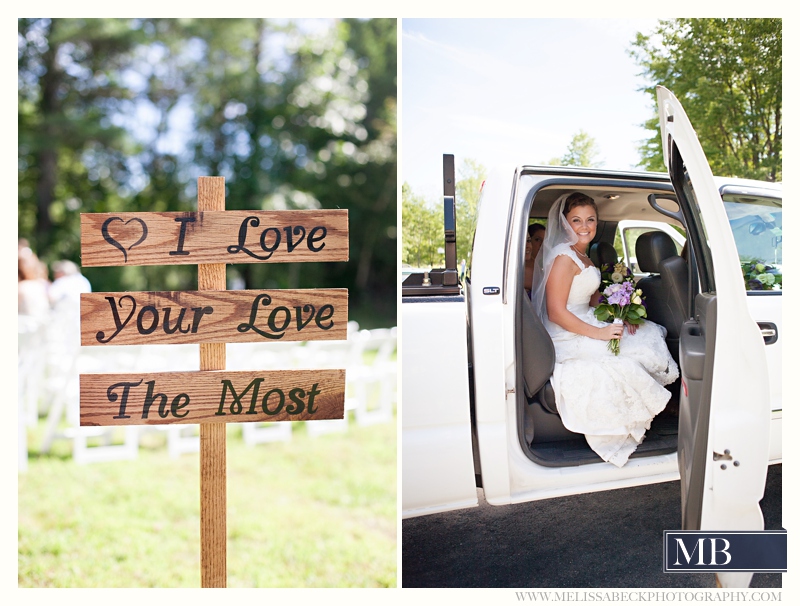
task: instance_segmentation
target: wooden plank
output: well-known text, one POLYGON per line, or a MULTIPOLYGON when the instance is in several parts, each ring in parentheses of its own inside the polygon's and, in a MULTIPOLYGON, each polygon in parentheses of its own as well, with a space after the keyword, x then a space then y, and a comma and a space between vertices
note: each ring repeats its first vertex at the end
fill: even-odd
POLYGON ((83 267, 194 264, 214 264, 348 261, 349 256, 348 231, 348 211, 344 209, 281 211, 223 211, 224 207, 215 211, 146 213, 81 213, 81 263, 83 267))
POLYGON ((126 374, 80 374, 80 426, 151 425, 206 423, 306 421, 344 418, 345 371, 341 369, 316 369, 312 370, 248 371, 203 370, 197 371, 126 374))
MULTIPOLYGON (((200 423, 200 451, 201 587, 227 588, 227 519, 226 426, 200 423)), ((198 182, 198 211, 225 211, 225 177, 199 177, 198 182)), ((226 291, 226 269, 224 264, 215 263, 198 266, 198 290, 226 291)), ((224 370, 226 366, 226 345, 222 343, 200 343, 200 371, 224 370)), ((181 237, 178 242, 182 253, 184 242, 181 237)), ((181 224, 190 225, 187 220, 181 224)), ((192 256, 176 254, 175 256, 192 256)))
POLYGON ((347 340, 348 289, 306 289, 302 290, 238 291, 126 292, 86 293, 81 295, 81 345, 88 346, 146 344, 166 344, 347 340))

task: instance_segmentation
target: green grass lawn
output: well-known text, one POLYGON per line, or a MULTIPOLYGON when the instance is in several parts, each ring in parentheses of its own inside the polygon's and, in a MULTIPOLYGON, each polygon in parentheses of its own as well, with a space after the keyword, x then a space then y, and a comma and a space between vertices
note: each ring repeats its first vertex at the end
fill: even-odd
MULTIPOLYGON (((346 432, 309 438, 302 423, 294 424, 292 441, 247 447, 242 440, 240 425, 228 425, 227 456, 227 566, 229 587, 396 587, 397 528, 396 423, 359 427, 353 421, 346 432)), ((199 496, 199 455, 187 453, 176 459, 168 457, 163 433, 144 434, 137 460, 76 465, 69 456, 69 442, 57 442, 48 456, 37 454, 44 423, 29 433, 29 469, 19 475, 18 582, 20 587, 200 587, 199 496)))

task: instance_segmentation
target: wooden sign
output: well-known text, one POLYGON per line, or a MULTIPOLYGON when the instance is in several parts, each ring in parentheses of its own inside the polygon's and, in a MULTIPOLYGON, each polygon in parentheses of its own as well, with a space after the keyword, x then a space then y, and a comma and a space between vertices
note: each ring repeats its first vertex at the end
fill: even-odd
POLYGON ((169 292, 113 292, 81 294, 81 345, 97 345, 217 343, 323 340, 347 340, 348 289, 306 289, 302 290, 189 291, 169 292))
POLYGON ((140 213, 81 213, 81 262, 84 267, 136 265, 214 264, 348 261, 348 210, 327 210, 277 211, 219 211, 140 213))
POLYGON ((205 371, 128 374, 93 374, 80 376, 80 426, 147 425, 202 423, 304 421, 344 418, 345 370, 238 371, 205 371))
POLYGON ((228 422, 308 421, 344 418, 345 370, 225 371, 225 347, 227 342, 346 339, 348 297, 346 289, 226 291, 226 263, 348 261, 348 210, 280 211, 225 211, 225 186, 223 177, 198 178, 198 212, 81 214, 81 250, 83 267, 193 264, 198 266, 198 292, 91 293, 81 295, 81 344, 88 345, 199 343, 200 371, 127 374, 80 374, 80 426, 200 424, 200 495, 201 587, 226 587, 226 426, 228 422))

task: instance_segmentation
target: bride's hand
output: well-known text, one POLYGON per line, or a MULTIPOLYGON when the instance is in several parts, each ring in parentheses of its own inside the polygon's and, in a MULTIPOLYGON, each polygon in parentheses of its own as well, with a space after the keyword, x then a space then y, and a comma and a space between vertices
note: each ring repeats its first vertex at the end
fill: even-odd
POLYGON ((636 333, 637 329, 637 325, 629 323, 626 319, 626 321, 624 321, 624 325, 627 327, 628 331, 632 335, 636 333))
POLYGON ((623 329, 623 324, 609 324, 603 327, 599 327, 599 335, 598 339, 602 340, 609 341, 613 339, 618 339, 622 337, 623 329))

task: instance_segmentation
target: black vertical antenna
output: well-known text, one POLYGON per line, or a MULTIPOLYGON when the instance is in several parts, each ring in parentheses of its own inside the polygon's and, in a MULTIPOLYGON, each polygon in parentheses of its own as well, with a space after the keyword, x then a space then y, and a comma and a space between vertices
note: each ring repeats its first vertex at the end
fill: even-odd
POLYGON ((458 284, 456 240, 456 219, 455 186, 454 156, 450 154, 443 154, 444 212, 445 258, 445 269, 443 277, 443 285, 450 286, 458 284))

